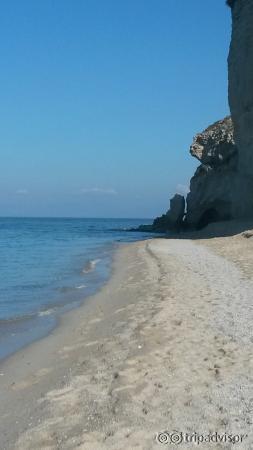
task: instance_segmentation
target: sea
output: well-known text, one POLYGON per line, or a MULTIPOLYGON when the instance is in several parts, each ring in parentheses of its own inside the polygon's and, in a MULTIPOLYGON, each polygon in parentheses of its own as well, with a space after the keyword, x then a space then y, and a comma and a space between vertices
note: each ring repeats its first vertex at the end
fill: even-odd
POLYGON ((149 238, 152 234, 128 231, 142 224, 149 224, 153 221, 146 219, 100 219, 56 218, 0 218, 0 361, 30 343, 48 334, 57 324, 62 313, 79 306, 90 296, 98 291, 106 282, 110 276, 113 253, 120 244, 149 238))

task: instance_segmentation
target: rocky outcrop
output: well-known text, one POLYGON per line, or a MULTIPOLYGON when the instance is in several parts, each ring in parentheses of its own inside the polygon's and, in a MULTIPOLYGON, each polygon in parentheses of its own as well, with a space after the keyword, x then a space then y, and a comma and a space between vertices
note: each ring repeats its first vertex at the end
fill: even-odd
POLYGON ((173 198, 170 201, 170 209, 163 215, 155 219, 152 226, 152 231, 159 231, 166 232, 172 230, 178 231, 182 228, 185 211, 185 197, 179 194, 175 194, 173 198))
POLYGON ((176 194, 170 201, 170 208, 166 213, 155 219, 151 226, 144 226, 140 227, 140 231, 166 232, 171 230, 175 231, 189 229, 202 228, 211 222, 239 217, 243 214, 242 207, 242 197, 246 196, 248 186, 243 177, 238 171, 238 150, 234 138, 234 129, 231 117, 227 117, 215 123, 194 137, 190 150, 191 155, 199 160, 200 164, 190 182, 190 191, 187 197, 187 206, 185 214, 185 200, 182 195, 176 194))
POLYGON ((190 187, 190 192, 187 197, 187 208, 186 221, 188 226, 200 228, 213 221, 229 219, 234 215, 233 207, 234 181, 237 175, 237 163, 238 151, 234 141, 234 131, 231 117, 227 117, 220 121, 216 122, 201 133, 196 135, 190 148, 190 153, 202 163, 197 169, 194 176, 191 180, 190 187))
POLYGON ((185 197, 179 194, 175 194, 173 198, 170 201, 170 209, 164 214, 158 217, 154 220, 152 225, 141 225, 138 229, 138 231, 156 232, 160 232, 165 233, 169 231, 179 231, 184 227, 183 221, 185 213, 185 197))
POLYGON ((175 226, 177 228, 181 226, 185 213, 185 197, 179 194, 175 194, 173 198, 170 201, 170 208, 167 213, 167 216, 171 226, 175 226))
POLYGON ((229 160, 237 154, 237 151, 234 140, 234 129, 231 117, 226 117, 226 118, 213 124, 202 133, 196 135, 190 148, 191 155, 198 159, 203 165, 212 167, 213 168, 217 168, 222 165, 226 164, 229 160))

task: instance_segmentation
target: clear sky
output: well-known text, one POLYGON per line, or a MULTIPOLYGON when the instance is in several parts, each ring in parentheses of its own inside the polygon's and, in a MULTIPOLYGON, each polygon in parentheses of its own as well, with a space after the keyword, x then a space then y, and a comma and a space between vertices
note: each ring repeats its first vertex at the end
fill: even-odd
POLYGON ((170 195, 185 190, 198 163, 189 155, 189 147, 195 133, 228 114, 227 91, 227 60, 231 23, 230 12, 223 0, 10 0, 2 3, 0 21, 1 94, 0 107, 0 215, 106 217, 152 217, 160 214, 168 208, 170 195))

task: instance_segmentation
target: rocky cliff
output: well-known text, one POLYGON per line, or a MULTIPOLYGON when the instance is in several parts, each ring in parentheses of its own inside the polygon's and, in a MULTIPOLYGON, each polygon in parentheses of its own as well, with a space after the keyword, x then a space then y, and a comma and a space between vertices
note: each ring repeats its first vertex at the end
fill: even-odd
POLYGON ((228 0, 227 4, 231 7, 232 17, 232 34, 228 61, 229 99, 232 121, 230 118, 217 122, 195 138, 190 150, 191 154, 200 160, 201 164, 191 181, 189 194, 187 198, 187 208, 186 221, 190 226, 201 227, 212 221, 233 218, 245 218, 253 216, 253 0, 228 0))
POLYGON ((163 215, 158 217, 154 220, 152 225, 141 225, 137 230, 133 228, 133 231, 158 232, 166 233, 169 231, 180 231, 184 228, 185 205, 185 199, 182 195, 176 194, 171 198, 170 203, 170 209, 163 215))
POLYGON ((156 231, 166 231, 170 229, 201 228, 211 222, 221 220, 253 217, 253 0, 226 0, 232 11, 232 34, 228 62, 229 94, 229 102, 232 116, 214 123, 202 132, 196 135, 190 148, 190 154, 201 162, 190 182, 190 191, 187 197, 185 214, 183 214, 184 208, 184 198, 171 199, 171 208, 167 213, 157 218, 149 229, 156 231))
POLYGON ((229 92, 229 102, 235 130, 235 139, 238 147, 239 153, 238 163, 240 172, 253 177, 253 0, 235 0, 229 2, 232 13, 232 35, 228 60, 229 92))

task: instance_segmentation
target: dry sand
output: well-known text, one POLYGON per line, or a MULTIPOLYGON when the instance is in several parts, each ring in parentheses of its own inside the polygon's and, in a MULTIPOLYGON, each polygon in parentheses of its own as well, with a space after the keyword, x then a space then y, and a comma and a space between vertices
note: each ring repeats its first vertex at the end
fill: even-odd
MULTIPOLYGON (((55 449, 110 450, 155 449, 163 446, 156 441, 156 434, 163 430, 205 434, 216 432, 247 436, 239 443, 201 443, 197 448, 210 449, 235 448, 249 450, 253 448, 252 418, 253 408, 253 280, 253 239, 238 235, 211 239, 157 239, 136 243, 122 247, 115 257, 113 276, 106 286, 83 306, 63 317, 61 325, 49 336, 19 352, 0 365, 1 400, 0 409, 0 449, 51 450, 55 449)), ((176 448, 196 449, 194 443, 183 443, 176 448)))

